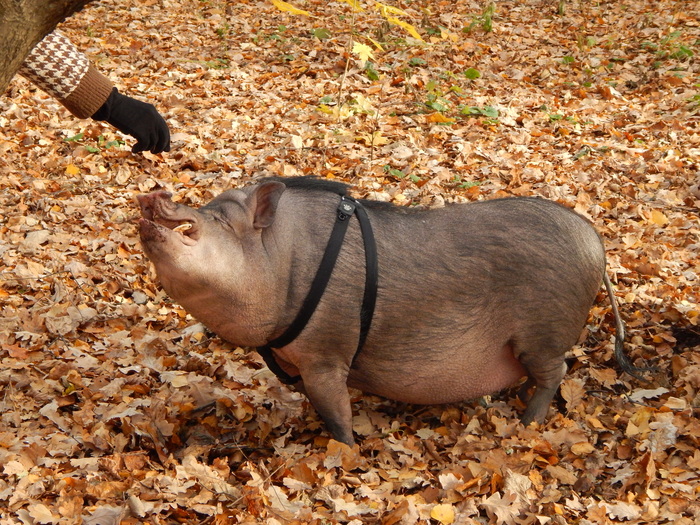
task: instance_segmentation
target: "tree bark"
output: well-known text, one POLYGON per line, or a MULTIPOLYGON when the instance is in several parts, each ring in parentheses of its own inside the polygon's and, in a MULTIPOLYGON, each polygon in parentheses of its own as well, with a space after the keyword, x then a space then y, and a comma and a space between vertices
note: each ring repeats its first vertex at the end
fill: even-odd
POLYGON ((10 81, 23 62, 28 53, 45 35, 49 33, 65 18, 92 0, 0 0, 0 94, 4 93, 10 81))

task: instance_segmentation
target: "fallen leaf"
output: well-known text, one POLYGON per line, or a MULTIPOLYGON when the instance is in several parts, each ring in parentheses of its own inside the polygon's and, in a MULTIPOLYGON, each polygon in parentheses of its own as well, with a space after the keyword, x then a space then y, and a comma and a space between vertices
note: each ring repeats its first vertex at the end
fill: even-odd
POLYGON ((40 503, 36 503, 28 506, 29 514, 35 523, 42 524, 48 524, 59 523, 60 519, 53 515, 49 508, 45 505, 40 503))
POLYGON ((297 15, 311 16, 310 12, 295 7, 289 3, 282 0, 270 0, 275 7, 281 11, 288 12, 292 14, 297 15))
POLYGON ((440 504, 433 506, 430 513, 430 517, 435 520, 445 525, 454 523, 455 519, 455 511, 453 505, 449 504, 440 504))
POLYGON ((456 119, 448 117, 441 113, 437 112, 432 113, 426 117, 426 120, 433 123, 452 124, 456 122, 456 119))
POLYGON ((357 42, 353 42, 353 46, 352 50, 353 54, 357 55, 359 59, 366 63, 369 59, 374 59, 374 55, 371 47, 361 43, 357 42))
POLYGON ((583 381, 577 378, 572 378, 570 379, 565 379, 562 383, 560 390, 562 396, 566 402, 566 407, 569 412, 579 407, 586 393, 583 381))
POLYGON ((656 209, 651 211, 650 218, 651 222, 658 226, 662 227, 668 224, 669 220, 664 213, 656 209))
POLYGON ((517 496, 511 493, 502 497, 497 491, 490 496, 482 500, 480 506, 484 508, 489 516, 496 525, 515 525, 515 519, 520 515, 520 507, 517 503, 517 496))

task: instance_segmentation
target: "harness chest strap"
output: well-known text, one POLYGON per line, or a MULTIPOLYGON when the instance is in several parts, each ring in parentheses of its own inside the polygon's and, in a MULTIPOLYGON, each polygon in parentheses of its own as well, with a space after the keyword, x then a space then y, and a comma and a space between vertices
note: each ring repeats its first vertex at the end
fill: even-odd
POLYGON ((301 376, 291 376, 283 370, 274 357, 273 348, 281 348, 291 343, 303 330, 317 307, 329 281, 344 239, 350 218, 355 214, 359 222, 363 239, 365 255, 365 286, 360 315, 360 333, 358 345, 352 363, 354 364, 366 340, 371 325, 376 302, 378 282, 378 267, 376 243, 368 216, 362 204, 355 199, 347 196, 341 196, 335 223, 320 264, 307 295, 295 319, 283 334, 263 346, 257 348, 269 369, 285 384, 294 384, 300 380, 301 376))

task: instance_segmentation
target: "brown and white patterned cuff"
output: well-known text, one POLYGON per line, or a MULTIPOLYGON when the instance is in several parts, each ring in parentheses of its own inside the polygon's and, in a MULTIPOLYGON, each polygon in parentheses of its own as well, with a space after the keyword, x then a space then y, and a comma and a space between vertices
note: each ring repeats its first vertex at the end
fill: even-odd
POLYGON ((48 35, 33 48, 20 69, 20 73, 63 104, 73 114, 80 119, 92 116, 107 99, 113 87, 112 82, 98 71, 90 62, 88 58, 75 47, 70 40, 56 30, 48 35))
POLYGON ((79 118, 87 118, 92 116, 105 103, 114 87, 113 83, 109 79, 103 75, 91 64, 87 71, 74 91, 62 101, 63 105, 74 115, 79 118))

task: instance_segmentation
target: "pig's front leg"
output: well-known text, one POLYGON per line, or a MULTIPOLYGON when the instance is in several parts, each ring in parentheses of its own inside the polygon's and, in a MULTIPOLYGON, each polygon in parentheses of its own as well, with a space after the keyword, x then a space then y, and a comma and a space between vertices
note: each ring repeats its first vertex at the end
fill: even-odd
POLYGON ((350 397, 347 385, 347 370, 334 368, 322 370, 312 369, 318 367, 310 367, 312 370, 301 370, 303 381, 303 390, 323 420, 335 440, 345 443, 351 447, 354 443, 352 428, 352 411, 350 397))

